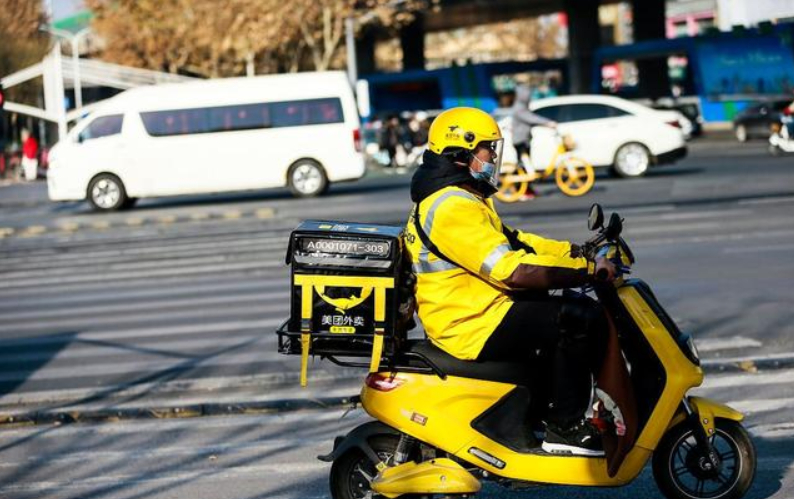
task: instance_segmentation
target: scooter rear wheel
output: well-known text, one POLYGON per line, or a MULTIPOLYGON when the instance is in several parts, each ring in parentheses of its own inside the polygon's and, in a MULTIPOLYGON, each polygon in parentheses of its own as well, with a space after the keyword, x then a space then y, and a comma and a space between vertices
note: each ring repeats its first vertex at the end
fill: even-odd
POLYGON ((722 464, 719 470, 706 471, 701 465, 705 459, 698 447, 693 433, 688 423, 681 423, 669 431, 665 435, 653 455, 653 474, 658 486, 665 496, 670 499, 738 499, 744 496, 753 481, 756 467, 756 453, 750 437, 742 426, 734 421, 718 419, 715 422, 715 433, 711 438, 712 445, 720 457, 722 464))
MULTIPOLYGON (((373 492, 370 487, 370 482, 378 473, 374 465, 360 449, 353 449, 335 460, 331 468, 330 479, 331 494, 333 499, 371 499, 384 497, 373 492)), ((384 463, 390 464, 399 441, 399 437, 392 435, 381 435, 370 438, 369 443, 372 449, 384 463)), ((402 495, 400 499, 410 499, 429 498, 429 496, 402 495)))

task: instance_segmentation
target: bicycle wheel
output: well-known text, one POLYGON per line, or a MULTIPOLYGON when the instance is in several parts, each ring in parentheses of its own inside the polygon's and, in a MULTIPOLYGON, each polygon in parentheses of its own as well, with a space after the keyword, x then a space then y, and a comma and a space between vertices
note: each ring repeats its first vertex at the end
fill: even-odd
POLYGON ((586 161, 580 158, 574 157, 569 157, 564 159, 557 164, 555 175, 556 184, 563 193, 569 196, 574 197, 582 196, 591 190, 595 181, 595 176, 593 167, 586 161))
POLYGON ((494 195, 501 201, 507 203, 512 203, 521 200, 526 193, 528 188, 528 182, 524 181, 513 182, 508 177, 525 175, 526 172, 523 166, 512 164, 503 164, 500 171, 500 177, 497 191, 494 195), (507 181, 503 180, 507 177, 507 181))

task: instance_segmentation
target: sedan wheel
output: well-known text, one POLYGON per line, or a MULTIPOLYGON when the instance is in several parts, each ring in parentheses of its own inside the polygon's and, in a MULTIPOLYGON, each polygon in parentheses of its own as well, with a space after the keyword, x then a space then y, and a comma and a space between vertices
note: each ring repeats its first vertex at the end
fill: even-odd
POLYGON ((746 142, 749 138, 749 137, 746 126, 741 124, 736 127, 735 131, 735 135, 738 141, 741 142, 746 142))
POLYGON ((622 145, 618 150, 615 157, 614 168, 617 174, 622 177, 639 177, 644 175, 647 171, 651 163, 651 157, 647 148, 641 144, 635 143, 622 145))

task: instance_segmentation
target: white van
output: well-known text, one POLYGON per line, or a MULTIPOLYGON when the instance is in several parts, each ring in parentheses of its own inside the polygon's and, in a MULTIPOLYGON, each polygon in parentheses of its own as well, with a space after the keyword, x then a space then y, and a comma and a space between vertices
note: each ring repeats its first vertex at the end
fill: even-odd
POLYGON ((336 71, 210 80, 130 89, 108 100, 78 124, 51 150, 48 177, 49 198, 54 201, 87 200, 98 210, 114 210, 132 206, 138 198, 147 197, 224 192, 288 186, 294 195, 301 197, 321 195, 331 183, 360 179, 366 171, 361 146, 360 125, 355 99, 345 73, 336 71))

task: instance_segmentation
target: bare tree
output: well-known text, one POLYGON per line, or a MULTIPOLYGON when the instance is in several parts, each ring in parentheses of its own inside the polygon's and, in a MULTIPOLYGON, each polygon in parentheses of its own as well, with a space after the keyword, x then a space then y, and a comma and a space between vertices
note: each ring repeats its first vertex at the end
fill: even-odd
POLYGON ((265 71, 324 70, 344 64, 342 45, 345 18, 350 17, 365 18, 390 26, 410 20, 412 10, 427 5, 427 0, 229 0, 221 4, 212 0, 85 0, 95 14, 93 27, 106 43, 103 58, 117 63, 172 72, 186 72, 212 77, 244 74, 247 61, 252 61, 265 71))
MULTIPOLYGON (((39 27, 45 20, 40 0, 3 0, 3 6, 0 10, 0 76, 4 76, 41 61, 48 48, 48 37, 40 31, 39 27)), ((9 98, 19 102, 35 104, 40 91, 40 84, 36 84, 8 89, 9 98)))

